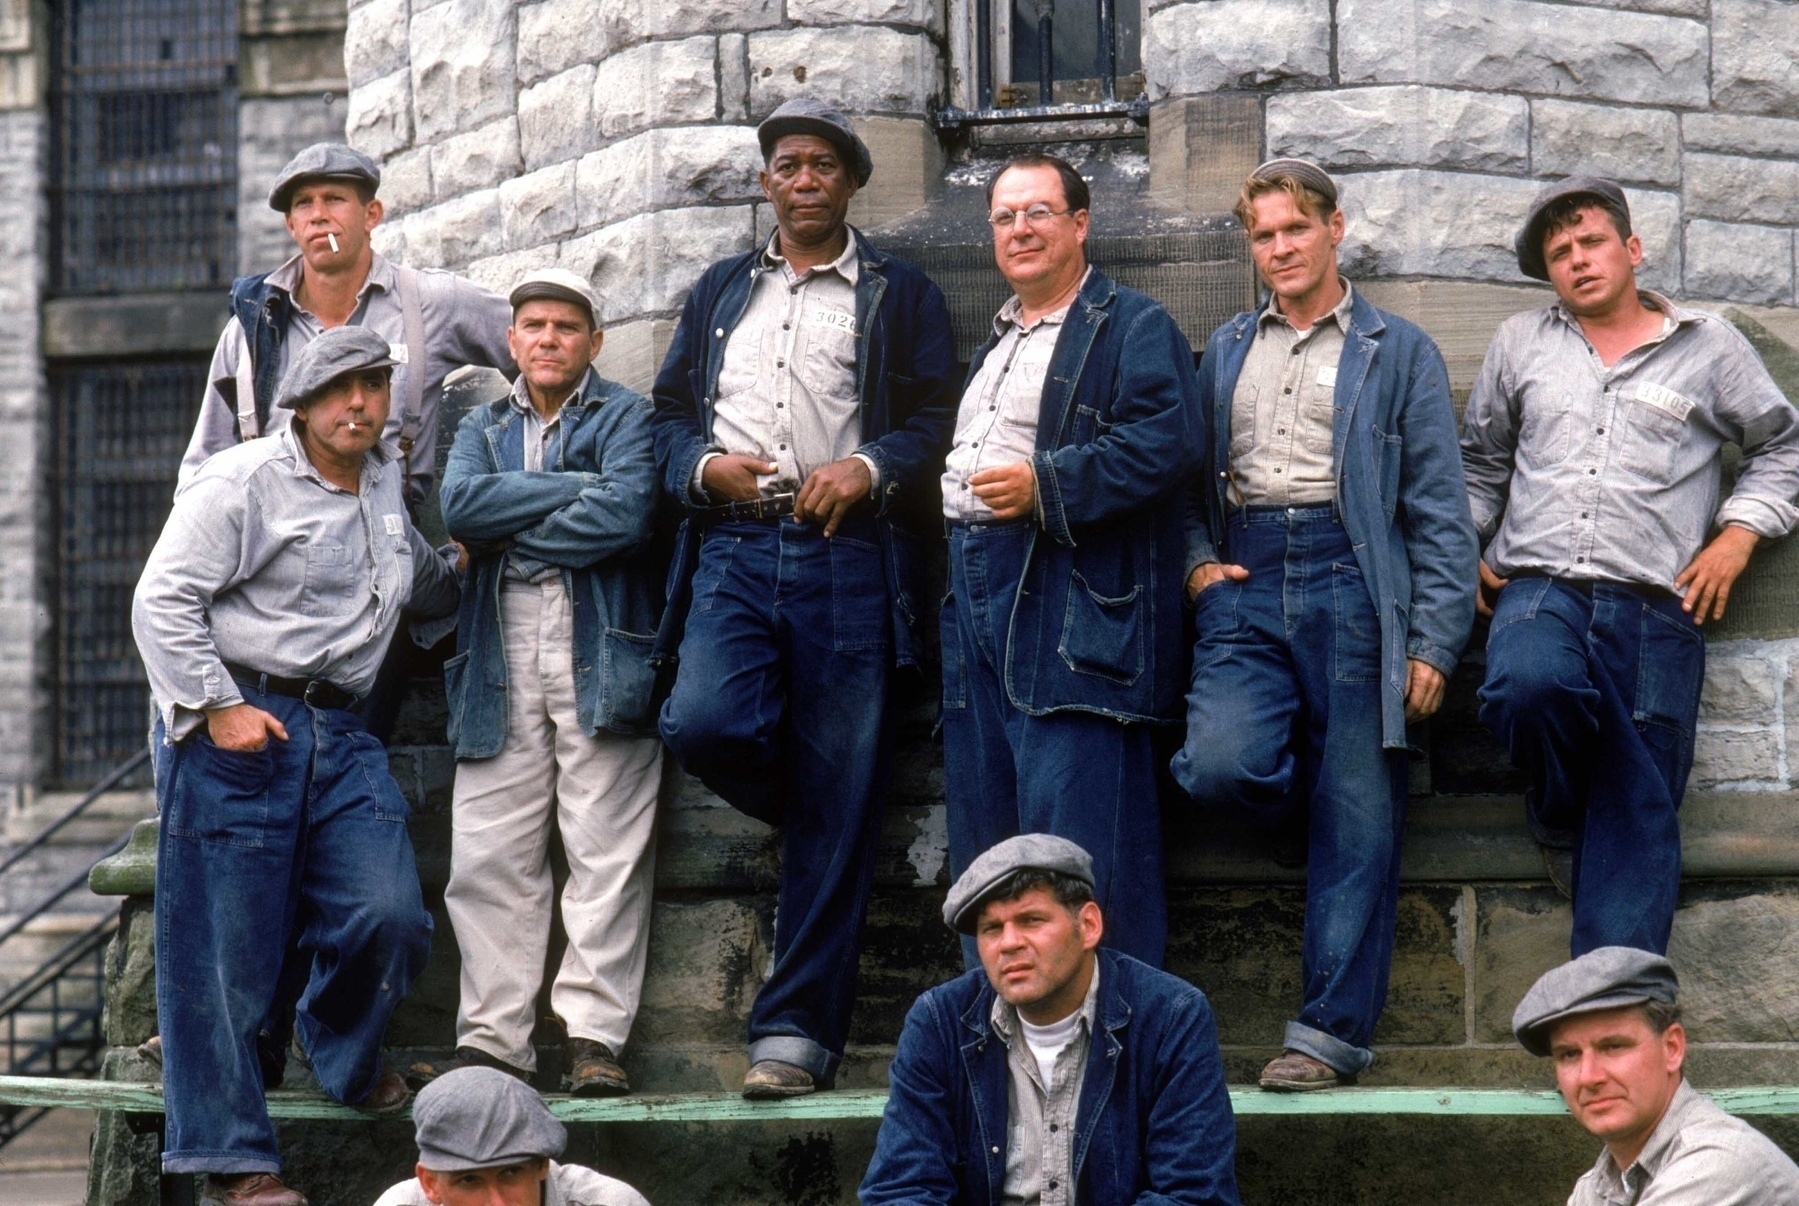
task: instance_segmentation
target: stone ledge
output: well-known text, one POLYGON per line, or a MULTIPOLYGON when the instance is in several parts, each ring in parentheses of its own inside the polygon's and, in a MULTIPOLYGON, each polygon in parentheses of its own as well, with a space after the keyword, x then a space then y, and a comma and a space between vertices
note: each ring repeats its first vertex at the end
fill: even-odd
POLYGON ((73 297, 48 300, 43 307, 43 354, 48 357, 112 356, 166 353, 211 352, 229 316, 227 293, 221 291, 139 294, 109 297, 73 297))

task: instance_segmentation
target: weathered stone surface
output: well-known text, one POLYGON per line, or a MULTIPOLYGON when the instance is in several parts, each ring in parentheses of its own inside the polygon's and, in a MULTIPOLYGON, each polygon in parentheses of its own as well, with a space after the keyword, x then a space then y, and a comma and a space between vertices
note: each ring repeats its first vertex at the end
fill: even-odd
POLYGON ((376 253, 396 262, 409 263, 417 267, 431 266, 410 259, 406 251, 405 226, 408 219, 403 216, 399 218, 390 218, 372 231, 370 236, 371 246, 376 253))
POLYGON ((1331 75, 1331 13, 1327 0, 1205 0, 1172 6, 1153 13, 1145 24, 1142 57, 1149 94, 1156 98, 1244 88, 1275 86, 1327 86, 1331 75))
POLYGON ((419 147, 393 156, 382 163, 379 193, 389 215, 398 215, 425 207, 434 199, 431 171, 432 147, 419 147))
POLYGON ((1766 725, 1776 716, 1781 682, 1776 664, 1748 653, 1734 654, 1727 645, 1724 649, 1713 646, 1708 652, 1700 709, 1700 721, 1713 724, 1766 725))
POLYGON ((1511 242, 1539 186, 1536 182, 1512 178, 1414 170, 1346 174, 1339 179, 1341 203, 1347 222, 1347 235, 1340 249, 1340 261, 1350 275, 1419 275, 1521 280, 1511 242))
POLYGON ((1678 118, 1670 111, 1539 99, 1530 104, 1530 163, 1536 176, 1598 175, 1622 181, 1677 185, 1680 179, 1678 118))
POLYGON ((409 146, 413 137, 410 73, 403 70, 353 89, 350 95, 345 122, 345 136, 349 144, 379 160, 409 146))
POLYGON ((627 32, 614 45, 646 37, 655 38, 683 37, 693 34, 764 29, 782 24, 782 6, 779 0, 747 0, 726 4, 711 0, 619 0, 616 11, 610 19, 627 32))
POLYGON ((1799 224, 1799 161, 1754 158, 1692 152, 1684 157, 1683 193, 1688 215, 1716 218, 1727 221, 1778 224, 1799 224))
MULTIPOLYGON (((159 1183, 161 1143, 158 1128, 115 1112, 101 1112, 96 1115, 95 1135, 89 1163, 86 1202, 94 1206, 157 1206, 163 1199, 159 1183)), ((129 1048, 107 1050, 103 1058, 100 1079, 154 1084, 160 1080, 160 1071, 129 1048)))
POLYGON ((1334 167, 1415 166, 1452 166, 1477 171, 1522 172, 1530 166, 1530 106, 1524 98, 1408 85, 1276 94, 1267 101, 1267 141, 1270 154, 1302 157, 1334 167))
POLYGON ((474 261, 463 270, 463 274, 477 284, 501 294, 507 293, 527 272, 556 265, 558 254, 557 244, 550 243, 521 250, 508 252, 474 261))
POLYGON ((545 0, 539 3, 520 4, 517 13, 517 68, 519 85, 526 85, 563 72, 577 64, 598 62, 618 44, 614 36, 624 32, 610 15, 616 4, 596 5, 593 0, 545 0))
MULTIPOLYGON (((1695 219, 1686 224, 1685 269, 1685 292, 1694 297, 1725 299, 1759 303, 1790 304, 1794 299, 1793 231, 1789 228, 1744 225, 1695 219)), ((1773 716, 1771 709, 1756 719, 1761 722, 1773 716)))
POLYGON ((725 120, 746 120, 749 112, 749 70, 747 54, 747 36, 737 33, 719 35, 717 46, 719 116, 725 120))
POLYGON ((1702 726, 1696 734, 1694 761, 1690 782, 1692 787, 1701 789, 1725 784, 1744 783, 1768 784, 1780 778, 1780 737, 1771 727, 1748 730, 1709 728, 1702 726))
POLYGON ((589 279, 600 297, 602 325, 644 315, 670 313, 678 309, 695 279, 715 260, 747 250, 751 245, 753 218, 747 205, 724 208, 666 210, 643 214, 561 244, 559 264, 589 279))
POLYGON ((867 146, 877 169, 867 186, 859 190, 851 205, 847 220, 862 229, 873 229, 924 206, 941 179, 943 163, 942 141, 926 120, 910 118, 867 117, 851 119, 867 146))
POLYGON ((481 128, 444 139, 431 147, 431 174, 435 195, 441 199, 496 185, 517 175, 521 169, 518 119, 507 116, 481 128))
POLYGON ((113 1046, 136 1046, 158 1032, 155 975, 155 920, 153 903, 148 897, 132 897, 122 905, 120 927, 105 952, 105 995, 101 1027, 106 1043, 113 1046))
POLYGON ((575 182, 580 226, 584 227, 604 225, 655 209, 755 200, 762 195, 756 179, 761 160, 755 132, 749 126, 706 126, 652 129, 580 159, 575 182))
POLYGON ((672 339, 676 324, 672 319, 646 319, 606 328, 602 350, 593 363, 597 372, 647 396, 672 339))
POLYGON ((1688 899, 1677 914, 1668 954, 1680 972, 1683 1019, 1695 1043, 1799 1041, 1799 1019, 1791 1006, 1799 996, 1799 897, 1788 891, 1729 890, 1721 887, 1706 892, 1710 899, 1688 899))
POLYGON ((557 164, 504 183, 500 186, 500 203, 506 246, 515 249, 522 249, 548 243, 573 232, 578 225, 575 190, 576 166, 573 162, 557 164))
POLYGON ((824 29, 794 29, 751 34, 748 40, 752 116, 760 118, 794 95, 829 96, 847 112, 922 113, 937 104, 942 92, 942 68, 936 44, 927 36, 872 26, 824 29))
POLYGON ((1697 18, 1702 20, 1707 16, 1709 0, 1569 0, 1570 3, 1602 8, 1631 10, 1650 13, 1697 18))
POLYGON ((450 200, 408 216, 405 226, 406 261, 416 267, 459 267, 481 257, 502 251, 503 230, 499 209, 498 189, 487 189, 450 200))
POLYGON ((529 170, 573 160, 599 145, 607 136, 591 118, 596 67, 582 63, 520 92, 518 121, 524 167, 529 170))
POLYGON ((0 55, 0 111, 34 110, 43 102, 47 74, 44 57, 35 54, 20 53, 0 55))
POLYGON ((1471 1039, 1475 1042, 1515 1042, 1511 1027, 1512 1014, 1524 993, 1542 973, 1568 959, 1572 908, 1551 886, 1538 887, 1476 887, 1477 909, 1472 977, 1475 988, 1475 1009, 1471 1039))
POLYGON ((1651 288, 1672 294, 1681 292, 1683 264, 1680 197, 1673 193, 1631 188, 1626 190, 1631 211, 1633 231, 1642 241, 1645 259, 1637 272, 1639 282, 1651 288))
POLYGON ((1799 24, 1799 6, 1785 0, 1713 0, 1711 8, 1712 59, 1712 100, 1720 108, 1791 115, 1799 106, 1799 24))
MULTIPOLYGON (((322 140, 341 140, 344 135, 344 108, 326 104, 315 96, 263 98, 240 101, 238 116, 238 258, 240 273, 263 272, 292 255, 293 245, 282 215, 268 207, 267 198, 270 184, 288 160, 303 147, 322 140)), ((382 196, 390 196, 384 177, 382 196)))
POLYGON ((445 0, 412 19, 410 71, 412 84, 414 125, 421 140, 435 140, 458 131, 468 130, 516 113, 515 48, 515 12, 511 0, 445 0))
POLYGON ((1522 0, 1486 0, 1474 6, 1454 0, 1341 0, 1336 9, 1339 71, 1343 83, 1427 83, 1669 105, 1704 107, 1707 103, 1708 38, 1703 23, 1669 17, 1621 11, 1587 20, 1576 19, 1565 5, 1522 0))
POLYGON ((710 122, 718 112, 718 85, 715 38, 695 37, 672 42, 647 43, 615 55, 600 64, 593 78, 592 114, 594 123, 603 139, 617 138, 652 125, 710 122))
POLYGON ((345 70, 350 84, 355 87, 406 68, 409 62, 409 0, 373 0, 349 12, 343 38, 345 70))
POLYGON ((341 29, 295 35, 239 40, 239 98, 306 95, 316 96, 325 91, 340 92, 348 86, 344 64, 344 41, 341 29))
POLYGON ((750 1002, 769 972, 772 939, 771 920, 747 903, 735 899, 689 903, 658 901, 653 910, 649 961, 641 1007, 633 1033, 634 1046, 661 1042, 740 1041, 750 1002))
POLYGON ((1784 118, 1716 113, 1688 113, 1681 116, 1682 143, 1685 150, 1709 150, 1735 154, 1779 156, 1799 158, 1799 120, 1784 118))
POLYGON ((941 33, 943 16, 940 0, 789 0, 786 7, 788 20, 804 25, 817 26, 852 24, 874 24, 894 26, 912 26, 941 33))

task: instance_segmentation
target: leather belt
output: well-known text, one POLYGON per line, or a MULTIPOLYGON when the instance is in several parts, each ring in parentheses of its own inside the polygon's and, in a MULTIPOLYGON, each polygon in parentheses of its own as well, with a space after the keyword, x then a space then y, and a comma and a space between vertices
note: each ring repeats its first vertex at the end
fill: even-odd
POLYGON ((733 502, 716 506, 696 508, 691 514, 697 522, 707 525, 724 522, 780 519, 794 514, 796 494, 792 491, 752 500, 733 502))
POLYGON ((298 699, 313 707, 344 710, 354 710, 360 698, 329 681, 283 677, 267 674, 242 665, 226 662, 224 667, 234 680, 268 693, 298 699))

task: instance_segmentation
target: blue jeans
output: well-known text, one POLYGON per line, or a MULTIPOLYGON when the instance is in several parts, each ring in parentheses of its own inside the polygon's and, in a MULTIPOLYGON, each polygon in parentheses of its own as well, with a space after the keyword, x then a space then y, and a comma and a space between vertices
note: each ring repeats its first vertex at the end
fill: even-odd
MULTIPOLYGON (((1159 968, 1164 957, 1167 929, 1156 762, 1150 727, 1078 710, 1029 715, 1011 704, 1004 683, 1010 624, 1033 533, 1030 524, 971 524, 954 525, 950 530, 949 591, 941 614, 946 805, 952 875, 959 876, 980 853, 1019 833, 1051 833, 1075 842, 1092 855, 1097 899, 1105 919, 1105 945, 1159 968)), ((979 965, 972 941, 963 941, 969 967, 979 965)))
POLYGON ((704 533, 675 685, 660 714, 661 735, 684 769, 740 811, 781 826, 782 854, 772 973, 757 995, 749 1022, 750 1060, 775 1059, 803 1068, 824 1083, 833 1078, 847 1039, 891 756, 888 689, 893 649, 886 578, 873 521, 847 521, 829 541, 818 527, 787 520, 720 524, 704 533))
POLYGON ((381 1041, 390 1016, 428 960, 432 923, 421 896, 407 822, 410 810, 388 771, 386 751, 352 712, 317 708, 240 683, 244 700, 277 716, 290 736, 252 754, 222 750, 200 728, 174 747, 159 788, 161 816, 156 887, 157 990, 167 1109, 165 1173, 279 1172, 279 1151, 263 1100, 264 1072, 257 1039, 276 1002, 284 958, 295 939, 311 970, 297 1004, 297 1034, 324 1092, 341 1103, 365 1100, 382 1070, 381 1041))
POLYGON ((1513 763, 1528 776, 1527 821, 1540 843, 1574 850, 1572 955, 1609 944, 1665 953, 1677 900, 1681 860, 1678 810, 1690 771, 1705 652, 1702 634, 1670 593, 1619 585, 1521 577, 1501 590, 1490 627, 1480 718, 1509 750, 1513 763))
POLYGON ((1380 631, 1375 606, 1344 529, 1329 507, 1246 508, 1231 515, 1223 548, 1226 559, 1249 570, 1246 582, 1220 581, 1199 594, 1186 743, 1170 765, 1176 781, 1200 804, 1235 812, 1270 832, 1309 823, 1301 1010, 1286 1028, 1283 1046, 1315 1057, 1344 1074, 1356 1074, 1372 1063, 1371 1036, 1385 1003, 1395 931, 1401 835, 1407 795, 1406 752, 1382 748, 1380 631))

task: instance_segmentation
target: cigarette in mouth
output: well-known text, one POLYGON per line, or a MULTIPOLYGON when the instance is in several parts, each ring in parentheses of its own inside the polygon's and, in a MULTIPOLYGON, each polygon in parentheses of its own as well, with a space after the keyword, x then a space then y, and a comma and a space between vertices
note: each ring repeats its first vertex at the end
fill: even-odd
POLYGON ((328 233, 328 240, 331 251, 335 254, 339 252, 339 245, 334 233, 328 233))

